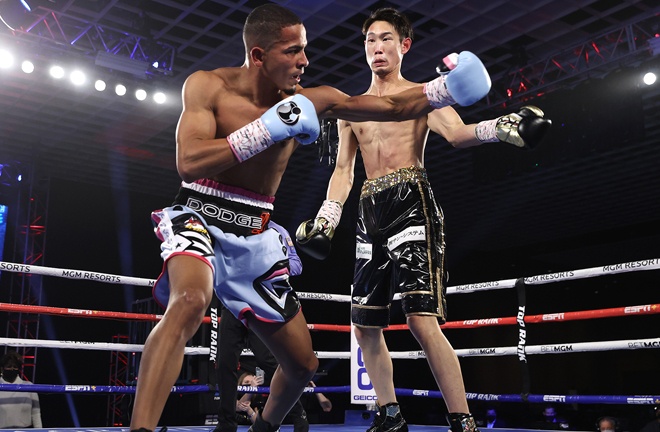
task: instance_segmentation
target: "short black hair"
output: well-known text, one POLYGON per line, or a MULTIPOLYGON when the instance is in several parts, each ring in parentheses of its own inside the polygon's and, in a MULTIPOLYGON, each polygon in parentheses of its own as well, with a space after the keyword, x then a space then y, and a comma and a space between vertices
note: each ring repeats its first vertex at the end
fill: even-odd
POLYGON ((383 7, 385 8, 380 8, 373 12, 365 21, 362 27, 362 32, 365 37, 369 28, 375 21, 384 21, 391 24, 399 35, 401 42, 406 38, 413 39, 413 31, 412 26, 407 16, 395 9, 390 7, 383 7))
POLYGON ((8 351, 0 360, 0 367, 4 368, 11 367, 17 368, 21 368, 23 364, 23 360, 21 355, 20 355, 15 351, 8 351))
POLYGON ((294 13, 288 9, 279 5, 269 3, 257 7, 250 13, 246 19, 243 30, 243 38, 246 49, 248 50, 255 46, 259 46, 265 49, 278 37, 283 28, 295 25, 302 24, 301 19, 294 13))

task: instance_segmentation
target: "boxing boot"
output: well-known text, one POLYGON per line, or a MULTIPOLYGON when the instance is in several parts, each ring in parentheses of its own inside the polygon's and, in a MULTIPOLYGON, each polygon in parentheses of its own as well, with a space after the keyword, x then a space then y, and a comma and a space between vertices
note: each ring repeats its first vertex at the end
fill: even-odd
POLYGON ((259 412, 254 422, 247 431, 250 432, 279 432, 280 428, 280 425, 272 425, 268 422, 263 419, 260 412, 259 412))
POLYGON ((451 432, 479 432, 472 414, 467 413, 449 413, 446 417, 448 421, 450 426, 451 432))
POLYGON ((395 402, 389 403, 383 406, 378 405, 379 409, 378 413, 375 416, 372 424, 366 432, 408 432, 408 427, 406 422, 403 418, 400 409, 399 404, 395 402))

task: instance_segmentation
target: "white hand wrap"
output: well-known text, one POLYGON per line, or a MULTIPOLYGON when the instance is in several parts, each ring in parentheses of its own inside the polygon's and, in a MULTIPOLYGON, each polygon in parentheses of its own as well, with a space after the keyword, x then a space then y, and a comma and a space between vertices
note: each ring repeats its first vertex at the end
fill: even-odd
POLYGON ((333 200, 324 200, 321 207, 318 212, 316 217, 326 219, 331 226, 336 229, 340 221, 343 207, 339 201, 333 200))
POLYGON ((261 119, 258 119, 232 133, 226 138, 232 151, 240 163, 265 150, 274 143, 268 130, 263 123, 261 119))
POLYGON ((475 135, 478 140, 483 143, 492 142, 496 142, 501 141, 497 138, 496 131, 496 127, 498 119, 489 120, 483 121, 477 124, 475 130, 475 135))
POLYGON ((449 93, 445 84, 446 77, 443 75, 423 85, 423 90, 432 107, 436 109, 441 108, 455 104, 456 102, 449 93))

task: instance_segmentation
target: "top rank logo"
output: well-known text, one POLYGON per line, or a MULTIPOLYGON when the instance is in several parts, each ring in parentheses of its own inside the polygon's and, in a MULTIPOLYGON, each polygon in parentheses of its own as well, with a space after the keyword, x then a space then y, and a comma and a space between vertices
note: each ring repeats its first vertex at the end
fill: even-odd
POLYGON ((302 112, 301 108, 298 107, 296 103, 291 101, 280 105, 277 109, 277 113, 281 121, 287 125, 293 125, 297 123, 299 119, 302 112))

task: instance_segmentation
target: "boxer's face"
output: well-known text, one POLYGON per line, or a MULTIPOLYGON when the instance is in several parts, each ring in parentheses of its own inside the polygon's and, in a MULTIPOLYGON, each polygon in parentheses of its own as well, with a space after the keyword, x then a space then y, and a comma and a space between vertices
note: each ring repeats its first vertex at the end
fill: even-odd
POLYGON ((385 21, 376 21, 368 28, 365 40, 365 50, 367 62, 374 73, 381 75, 399 71, 403 55, 409 50, 412 41, 406 37, 402 42, 399 35, 393 26, 389 23, 385 21))
POLYGON ((276 84, 279 89, 288 94, 293 94, 300 81, 305 68, 309 63, 304 50, 307 44, 306 35, 306 31, 303 25, 293 25, 282 29, 279 38, 273 43, 269 47, 263 54, 263 66, 264 70, 270 79, 276 84))

